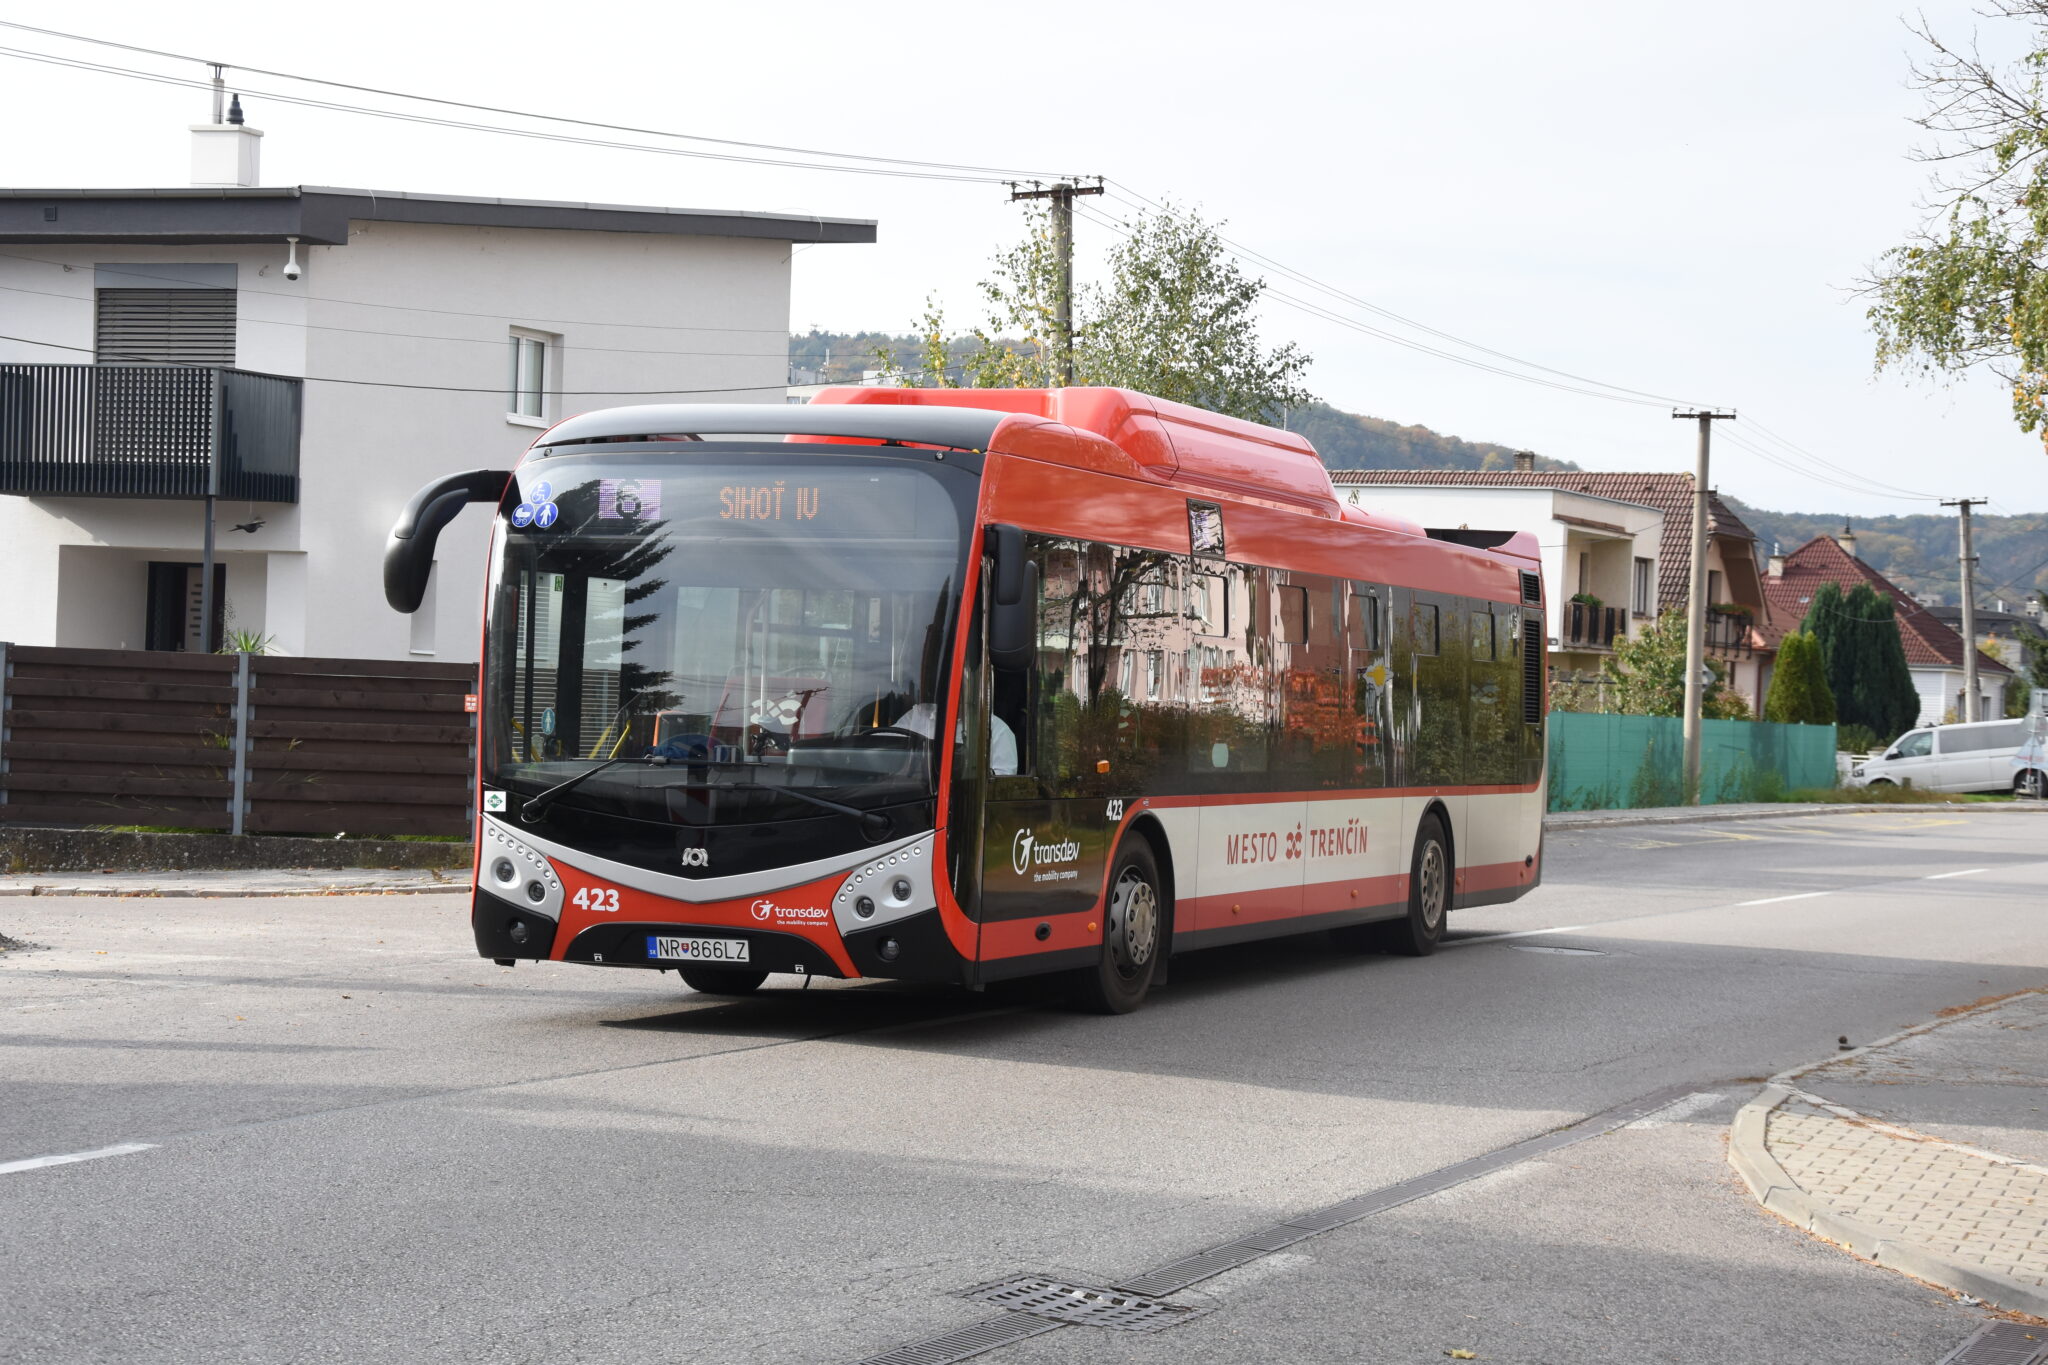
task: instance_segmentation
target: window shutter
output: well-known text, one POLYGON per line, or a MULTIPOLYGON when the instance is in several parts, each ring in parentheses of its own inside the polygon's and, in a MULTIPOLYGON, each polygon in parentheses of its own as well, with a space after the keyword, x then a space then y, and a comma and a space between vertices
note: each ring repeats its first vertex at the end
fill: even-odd
POLYGON ((236 290, 211 288, 106 288, 97 290, 95 350, 99 363, 155 363, 232 366, 235 362, 236 290))

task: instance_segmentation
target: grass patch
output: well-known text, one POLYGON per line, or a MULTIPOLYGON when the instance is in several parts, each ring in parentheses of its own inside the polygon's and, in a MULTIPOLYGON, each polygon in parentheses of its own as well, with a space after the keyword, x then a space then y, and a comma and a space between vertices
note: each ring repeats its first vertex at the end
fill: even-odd
POLYGON ((1809 788, 1786 792, 1780 799, 1797 803, 1894 805, 1949 804, 1968 802, 2008 802, 2011 797, 2000 794, 1961 794, 1937 792, 1915 787, 1883 784, 1859 787, 1809 788))
POLYGON ((211 828, 173 826, 169 825, 101 825, 90 827, 93 832, 169 834, 197 834, 208 835, 225 833, 225 831, 211 828))

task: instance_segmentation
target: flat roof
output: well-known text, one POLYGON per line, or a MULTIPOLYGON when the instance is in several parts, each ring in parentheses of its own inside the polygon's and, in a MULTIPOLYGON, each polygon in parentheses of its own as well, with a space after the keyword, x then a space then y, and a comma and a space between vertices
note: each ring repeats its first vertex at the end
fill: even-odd
POLYGON ((350 220, 520 228, 751 238, 798 243, 873 243, 877 236, 875 220, 742 211, 457 196, 313 186, 241 188, 37 189, 0 188, 0 241, 23 243, 132 243, 182 245, 283 241, 289 235, 313 245, 345 245, 350 220))

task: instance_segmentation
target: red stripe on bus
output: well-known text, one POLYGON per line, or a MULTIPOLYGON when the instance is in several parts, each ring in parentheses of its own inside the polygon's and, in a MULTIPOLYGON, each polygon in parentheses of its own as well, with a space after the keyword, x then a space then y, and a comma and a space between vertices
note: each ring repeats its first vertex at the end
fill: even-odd
POLYGON ((1342 800, 1367 800, 1440 796, 1524 795, 1535 792, 1540 784, 1519 785, 1412 787, 1269 793, 1219 793, 1194 795, 1141 797, 1132 802, 1132 809, 1151 809, 1271 804, 1290 802, 1322 802, 1342 800))
POLYGON ((1012 920, 989 921, 982 925, 981 960, 988 961, 1041 953, 1063 951, 1099 944, 1102 938, 1098 909, 1087 911, 1012 920), (1048 936, 1041 940, 1036 936, 1040 924, 1048 926, 1048 936))

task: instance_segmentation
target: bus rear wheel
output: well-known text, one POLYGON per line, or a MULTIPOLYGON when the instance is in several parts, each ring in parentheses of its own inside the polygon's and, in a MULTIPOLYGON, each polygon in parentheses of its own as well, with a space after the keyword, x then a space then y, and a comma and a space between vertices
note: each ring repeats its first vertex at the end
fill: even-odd
POLYGON ((1434 952, 1443 936, 1452 883, 1452 864, 1448 842, 1439 818, 1434 814, 1425 816, 1418 829, 1411 867, 1408 914, 1404 918, 1379 926, 1383 946, 1389 951, 1407 956, 1426 956, 1434 952))
POLYGON ((1127 1014, 1142 1005, 1155 975, 1167 925, 1166 910, 1157 863, 1150 846, 1143 837, 1133 837, 1119 849, 1112 871, 1100 960, 1093 968, 1085 969, 1076 985, 1076 1003, 1087 1011, 1104 1014, 1127 1014))
POLYGON ((752 994, 763 984, 768 973, 764 971, 751 971, 695 966, 678 967, 678 973, 685 985, 694 991, 706 994, 740 996, 752 994))

